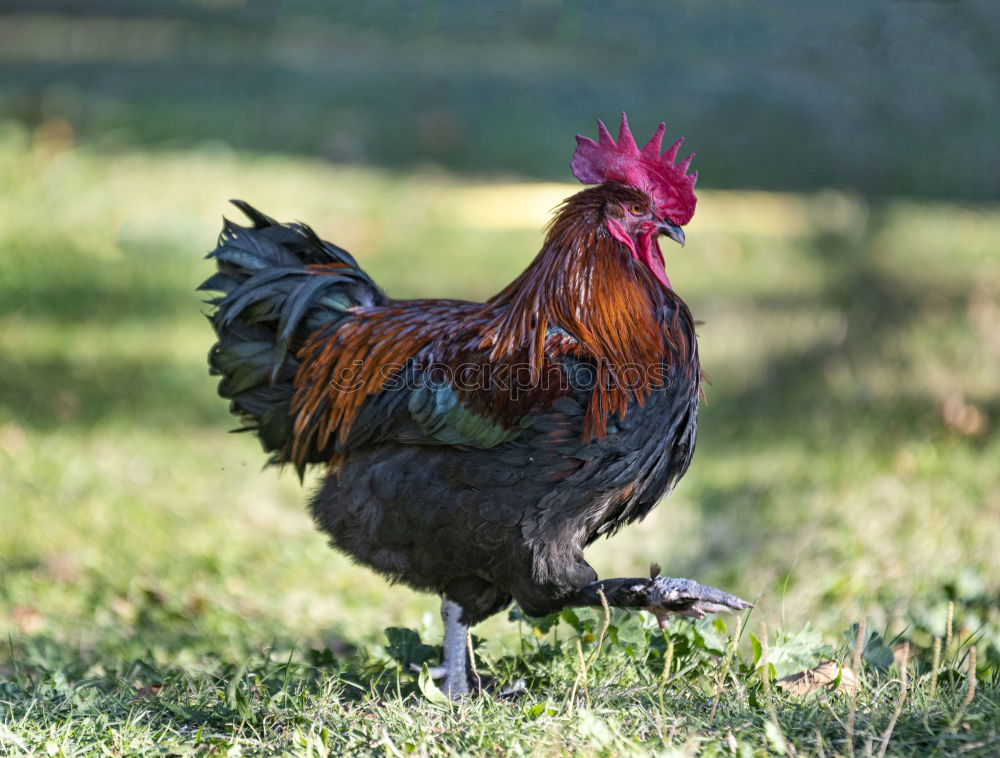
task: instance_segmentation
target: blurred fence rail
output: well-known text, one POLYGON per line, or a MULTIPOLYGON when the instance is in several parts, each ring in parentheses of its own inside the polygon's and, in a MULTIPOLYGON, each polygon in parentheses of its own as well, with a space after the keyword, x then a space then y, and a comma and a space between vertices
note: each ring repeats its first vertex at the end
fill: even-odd
POLYGON ((666 117, 670 134, 688 134, 706 186, 796 189, 835 186, 862 192, 990 200, 1000 197, 1000 143, 994 135, 1000 119, 1000 5, 990 0, 800 3, 790 6, 704 2, 610 4, 593 0, 540 0, 470 6, 457 0, 349 3, 265 0, 90 0, 8 0, 0 3, 0 117, 36 127, 55 120, 79 138, 112 147, 124 143, 179 145, 217 139, 247 149, 313 154, 336 160, 398 166, 431 163, 461 171, 565 178, 572 130, 593 133, 595 116, 611 120, 624 108, 642 133, 666 117))

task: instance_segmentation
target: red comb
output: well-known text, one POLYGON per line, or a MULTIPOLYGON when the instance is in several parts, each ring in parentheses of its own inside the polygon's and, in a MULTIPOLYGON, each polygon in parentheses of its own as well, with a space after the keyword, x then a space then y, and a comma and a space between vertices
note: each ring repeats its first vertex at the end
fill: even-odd
POLYGON ((623 111, 617 144, 602 121, 598 121, 599 142, 577 134, 577 148, 570 166, 574 174, 584 185, 614 181, 632 185, 648 193, 653 199, 660 214, 679 226, 689 222, 694 214, 696 199, 693 189, 698 175, 696 171, 688 175, 687 170, 693 158, 693 153, 678 163, 674 163, 683 138, 678 139, 661 156, 660 151, 666 124, 661 123, 653 136, 643 148, 639 150, 623 111))

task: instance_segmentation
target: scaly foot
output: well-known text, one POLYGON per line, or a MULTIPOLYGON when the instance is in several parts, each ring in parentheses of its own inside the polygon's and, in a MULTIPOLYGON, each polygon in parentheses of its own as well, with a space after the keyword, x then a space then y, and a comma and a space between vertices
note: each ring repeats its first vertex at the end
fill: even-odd
POLYGON ((732 594, 710 586, 702 585, 690 579, 665 577, 659 575, 659 567, 655 563, 651 567, 651 577, 645 591, 649 601, 645 608, 655 615, 662 629, 668 627, 670 614, 702 619, 707 613, 734 612, 749 608, 753 605, 732 594))

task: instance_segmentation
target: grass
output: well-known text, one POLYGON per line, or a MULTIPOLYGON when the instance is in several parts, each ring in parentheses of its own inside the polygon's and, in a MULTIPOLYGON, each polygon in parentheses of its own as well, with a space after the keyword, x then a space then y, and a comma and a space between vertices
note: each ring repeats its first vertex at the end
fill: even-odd
POLYGON ((279 219, 301 218, 350 249, 393 295, 483 297, 500 288, 532 258, 549 209, 573 186, 472 182, 432 172, 397 174, 223 150, 99 153, 5 127, 0 133, 0 625, 0 754, 603 754, 657 753, 876 755, 894 716, 887 754, 992 755, 1000 748, 1000 527, 1000 371, 1000 209, 891 200, 871 202, 832 192, 809 195, 704 192, 685 250, 668 252, 670 278, 701 320, 702 362, 711 376, 695 463, 679 489, 647 520, 587 554, 602 576, 635 575, 657 559, 671 575, 692 576, 756 600, 748 618, 675 623, 666 638, 641 614, 568 613, 543 621, 500 615, 476 628, 480 670, 504 680, 525 677, 530 692, 514 702, 485 698, 444 705, 406 666, 437 655, 436 600, 386 583, 329 549, 311 527, 295 477, 261 469, 262 455, 252 438, 224 434, 233 424, 204 367, 210 336, 194 288, 210 269, 205 261, 228 197, 244 197, 279 219), (857 694, 792 695, 772 681, 830 659, 857 670, 857 694), (902 642, 909 642, 908 688, 901 693, 902 642), (855 668, 856 623, 870 630, 855 668))

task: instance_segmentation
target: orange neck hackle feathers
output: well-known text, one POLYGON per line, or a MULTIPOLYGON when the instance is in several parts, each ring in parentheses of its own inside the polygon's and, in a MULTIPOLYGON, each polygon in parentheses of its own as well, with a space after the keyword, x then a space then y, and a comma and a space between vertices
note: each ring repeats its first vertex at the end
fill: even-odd
MULTIPOLYGON (((340 460, 331 448, 344 445, 366 398, 382 391, 413 360, 430 351, 435 362, 457 365, 492 363, 520 369, 528 366, 532 377, 541 377, 560 357, 547 354, 549 327, 572 334, 572 344, 559 349, 590 360, 597 370, 583 430, 585 439, 604 438, 609 415, 623 417, 631 401, 642 404, 650 391, 664 383, 663 364, 687 365, 694 352, 682 329, 662 325, 658 319, 660 307, 669 300, 675 301, 675 315, 688 312, 682 302, 608 233, 603 214, 606 208, 637 190, 618 184, 607 184, 583 190, 565 202, 551 224, 542 250, 519 277, 485 304, 443 300, 397 301, 384 306, 359 309, 331 335, 317 336, 301 347, 293 404, 295 442, 288 458, 298 462, 310 447, 330 449, 333 466, 340 460)), ((513 426, 551 395, 551 388, 539 388, 512 397, 462 391, 464 397, 501 423, 513 426)))
POLYGON ((632 259, 625 248, 608 233, 603 217, 605 208, 621 199, 628 200, 635 191, 620 185, 604 185, 583 191, 565 201, 551 225, 543 248, 526 271, 487 304, 495 314, 486 332, 493 360, 510 360, 526 348, 529 366, 541 367, 546 333, 550 326, 567 330, 577 341, 576 353, 593 359, 597 374, 584 428, 585 438, 604 437, 608 414, 623 416, 630 401, 642 403, 649 390, 663 382, 658 369, 669 347, 657 319, 657 308, 668 294, 647 268, 632 259))

